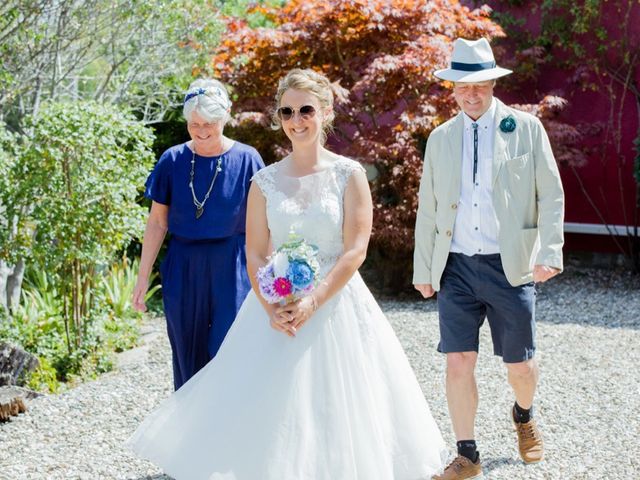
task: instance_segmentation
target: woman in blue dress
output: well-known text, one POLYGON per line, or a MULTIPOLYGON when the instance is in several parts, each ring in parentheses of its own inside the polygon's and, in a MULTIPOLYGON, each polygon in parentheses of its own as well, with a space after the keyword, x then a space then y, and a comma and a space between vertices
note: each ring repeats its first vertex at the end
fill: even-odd
POLYGON ((252 176, 264 166, 262 158, 254 148, 226 137, 223 133, 224 124, 228 121, 231 104, 225 87, 218 81, 201 79, 192 83, 185 97, 183 112, 191 141, 171 147, 163 153, 146 182, 145 196, 153 200, 144 235, 139 273, 133 296, 133 307, 141 312, 146 310, 144 298, 148 288, 148 278, 167 231, 171 234, 167 254, 160 268, 164 307, 173 357, 174 386, 176 390, 215 356, 243 301, 251 288, 246 269, 245 242, 245 221, 247 196, 252 176))

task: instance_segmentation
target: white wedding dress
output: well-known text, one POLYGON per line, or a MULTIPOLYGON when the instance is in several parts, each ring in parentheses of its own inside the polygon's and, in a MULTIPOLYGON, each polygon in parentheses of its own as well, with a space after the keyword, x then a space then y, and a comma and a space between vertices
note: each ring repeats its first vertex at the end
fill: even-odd
MULTIPOLYGON (((448 452, 408 361, 388 321, 357 271, 344 288, 324 304, 292 338, 271 328, 267 315, 252 290, 243 304, 216 357, 146 419, 127 443, 136 453, 163 468, 166 473, 179 480, 420 480, 442 471, 448 452)), ((322 275, 328 272, 342 253, 343 194, 352 171, 363 168, 352 160, 340 158, 327 170, 299 178, 283 176, 280 162, 259 171, 254 178, 266 198, 268 223, 274 248, 286 241, 291 230, 319 248, 322 275)))

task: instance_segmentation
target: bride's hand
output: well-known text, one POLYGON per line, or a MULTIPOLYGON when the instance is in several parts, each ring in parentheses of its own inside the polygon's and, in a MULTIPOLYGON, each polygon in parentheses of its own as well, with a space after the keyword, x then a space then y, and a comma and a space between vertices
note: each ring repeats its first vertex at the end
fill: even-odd
POLYGON ((304 297, 292 303, 278 309, 277 313, 284 315, 288 315, 292 318, 289 324, 294 333, 305 324, 308 319, 313 315, 317 308, 317 303, 314 296, 312 294, 304 297))
POLYGON ((270 323, 271 327, 278 331, 286 334, 291 337, 295 337, 295 330, 292 326, 292 322, 293 318, 288 312, 282 311, 282 307, 280 308, 273 306, 270 310, 270 323))

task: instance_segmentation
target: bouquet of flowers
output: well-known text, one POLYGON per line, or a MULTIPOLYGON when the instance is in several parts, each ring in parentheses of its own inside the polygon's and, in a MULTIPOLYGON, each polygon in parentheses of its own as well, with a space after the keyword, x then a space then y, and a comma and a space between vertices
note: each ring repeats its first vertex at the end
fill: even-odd
POLYGON ((309 244, 303 239, 292 233, 289 236, 289 241, 280 246, 268 259, 268 263, 263 267, 259 268, 257 274, 258 286, 263 297, 269 303, 278 303, 285 305, 295 301, 299 298, 312 292, 315 287, 319 270, 319 264, 317 260, 317 247, 309 244))

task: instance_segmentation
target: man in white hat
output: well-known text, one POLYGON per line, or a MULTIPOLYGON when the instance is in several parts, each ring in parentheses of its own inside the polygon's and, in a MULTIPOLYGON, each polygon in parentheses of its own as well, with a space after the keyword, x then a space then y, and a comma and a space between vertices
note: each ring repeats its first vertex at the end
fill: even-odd
POLYGON ((482 476, 482 469, 475 442, 474 425, 478 402, 478 394, 474 373, 478 352, 479 330, 486 317, 490 326, 494 353, 502 357, 515 398, 510 415, 516 429, 520 455, 525 463, 535 463, 543 459, 543 441, 531 411, 538 378, 538 368, 535 358, 535 282, 543 282, 562 271, 564 196, 558 169, 544 128, 536 117, 508 107, 492 95, 496 79, 512 72, 497 66, 487 39, 473 41, 458 39, 454 44, 450 68, 435 71, 437 78, 453 82, 453 94, 461 110, 458 115, 436 128, 429 136, 424 159, 415 232, 414 286, 426 299, 438 291, 440 338, 438 350, 446 354, 447 364, 446 389, 449 409, 459 454, 438 479, 467 479, 482 476))

